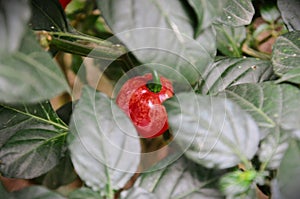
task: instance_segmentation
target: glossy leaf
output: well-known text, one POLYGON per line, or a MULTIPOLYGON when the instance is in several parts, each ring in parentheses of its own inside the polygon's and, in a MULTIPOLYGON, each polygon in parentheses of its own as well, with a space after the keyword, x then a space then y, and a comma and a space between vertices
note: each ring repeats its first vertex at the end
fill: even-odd
POLYGON ((4 176, 18 178, 34 178, 48 171, 58 164, 65 150, 65 140, 67 128, 56 115, 49 103, 19 106, 13 106, 1 104, 0 109, 0 156, 1 163, 0 166, 0 171, 4 176))
POLYGON ((251 0, 230 0, 232 1, 228 1, 228 2, 223 8, 221 16, 218 18, 217 22, 227 25, 232 26, 238 26, 247 25, 251 23, 253 16, 255 11, 251 0))
POLYGON ((300 174, 300 143, 294 140, 292 140, 288 149, 284 157, 278 170, 278 176, 277 176, 279 192, 282 194, 283 198, 295 199, 298 198, 300 193, 299 188, 300 179, 298 177, 300 174))
POLYGON ((31 4, 32 16, 30 22, 30 27, 35 30, 60 31, 67 31, 70 29, 64 11, 60 5, 58 0, 31 0, 31 4))
POLYGON ((299 68, 300 56, 300 31, 293 31, 295 32, 288 33, 279 37, 276 41, 273 47, 272 59, 272 63, 274 67, 274 71, 279 75, 282 75, 293 69, 298 68, 299 68))
POLYGON ((70 129, 72 133, 69 138, 69 149, 71 153, 71 157, 76 171, 83 181, 89 186, 96 190, 104 189, 106 187, 110 187, 117 190, 123 187, 137 169, 139 162, 140 145, 136 130, 131 122, 121 110, 108 97, 101 93, 97 92, 91 88, 85 86, 81 98, 76 106, 71 118, 70 129))
POLYGON ((144 0, 136 1, 133 6, 131 0, 116 1, 118 0, 108 1, 101 1, 97 1, 101 11, 108 24, 116 35, 138 59, 142 63, 147 64, 152 63, 165 65, 176 70, 172 76, 177 81, 179 76, 176 71, 181 73, 189 82, 193 84, 198 81, 204 69, 212 63, 214 55, 210 54, 210 50, 206 50, 205 46, 193 39, 194 33, 194 23, 188 11, 189 6, 183 1, 170 1, 166 0, 160 1, 156 0, 152 1, 144 0), (133 12, 134 15, 128 14, 133 12))
POLYGON ((262 162, 265 168, 272 169, 276 169, 278 168, 285 153, 289 146, 289 138, 291 137, 291 133, 283 130, 278 128, 274 128, 260 144, 260 148, 258 154, 260 162, 262 162))
POLYGON ((15 0, 8 1, 2 0, 0 3, 0 44, 1 42, 0 51, 0 57, 7 53, 12 53, 16 51, 19 47, 24 33, 26 29, 26 25, 30 17, 30 8, 27 0, 23 1, 15 0))
POLYGON ((16 192, 12 192, 11 195, 11 199, 16 199, 20 198, 25 199, 66 199, 66 198, 53 191, 51 191, 43 187, 39 186, 30 186, 30 187, 22 189, 22 190, 16 192))
POLYGON ((99 192, 95 191, 92 190, 92 189, 85 187, 81 187, 83 188, 77 189, 74 191, 73 191, 69 194, 68 195, 68 199, 97 199, 101 198, 101 196, 99 192))
POLYGON ((216 167, 221 169, 233 167, 234 166, 241 162, 247 164, 247 160, 252 159, 258 149, 259 137, 259 131, 257 126, 253 119, 243 110, 238 106, 228 99, 215 97, 195 95, 194 97, 192 93, 181 93, 177 95, 178 103, 176 103, 175 99, 166 102, 169 119, 169 125, 174 135, 174 139, 185 152, 186 156, 196 162, 208 168, 216 167))
POLYGON ((18 52, 17 52, 0 57, 0 101, 7 103, 31 103, 38 102, 49 99, 56 96, 64 91, 69 91, 69 88, 64 76, 57 64, 56 65, 48 53, 44 52, 37 42, 35 37, 32 32, 27 32, 26 36, 24 36, 18 52))
MULTIPOLYGON (((221 198, 220 193, 215 189, 208 187, 211 182, 213 176, 209 176, 212 177, 204 181, 198 179, 194 172, 196 170, 201 168, 195 166, 195 165, 184 158, 180 158, 175 162, 159 170, 155 170, 155 165, 151 172, 151 170, 141 175, 138 183, 134 186, 143 188, 147 192, 152 193, 158 198, 185 198, 194 199, 198 198, 209 199, 214 199, 221 198)), ((160 169, 160 165, 156 165, 158 166, 160 169)), ((160 164, 165 164, 161 162, 160 164)))
POLYGON ((217 47, 220 52, 227 56, 232 57, 241 57, 242 55, 242 42, 245 40, 246 36, 246 30, 245 26, 235 27, 228 26, 220 24, 215 24, 214 27, 216 31, 217 35, 217 47))
POLYGON ((300 20, 299 22, 300 14, 299 12, 300 8, 300 2, 297 0, 278 0, 277 3, 279 9, 284 22, 287 27, 289 31, 300 30, 300 20))
POLYGON ((255 83, 262 82, 268 80, 272 77, 273 73, 271 64, 269 61, 259 60, 252 58, 226 58, 218 61, 213 64, 210 70, 208 70, 204 79, 206 84, 202 86, 202 91, 204 94, 208 93, 214 94, 219 92, 231 86, 240 84, 249 83, 255 83))
POLYGON ((265 137, 274 127, 278 126, 285 130, 293 130, 300 129, 300 125, 298 116, 300 111, 300 91, 295 87, 291 85, 287 84, 283 84, 277 85, 271 82, 264 82, 266 83, 252 84, 246 84, 234 86, 229 88, 225 91, 226 97, 234 101, 250 114, 251 114, 259 126, 261 131, 261 138, 265 137))

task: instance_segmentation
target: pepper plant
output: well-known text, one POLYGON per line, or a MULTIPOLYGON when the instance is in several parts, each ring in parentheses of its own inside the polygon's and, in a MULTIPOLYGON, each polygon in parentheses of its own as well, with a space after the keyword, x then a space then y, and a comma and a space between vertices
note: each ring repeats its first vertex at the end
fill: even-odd
POLYGON ((300 19, 299 15, 300 5, 298 0, 233 0, 74 0, 70 1, 56 0, 0 0, 0 198, 49 198, 53 199, 106 198, 255 198, 290 199, 299 196, 300 152, 300 19))

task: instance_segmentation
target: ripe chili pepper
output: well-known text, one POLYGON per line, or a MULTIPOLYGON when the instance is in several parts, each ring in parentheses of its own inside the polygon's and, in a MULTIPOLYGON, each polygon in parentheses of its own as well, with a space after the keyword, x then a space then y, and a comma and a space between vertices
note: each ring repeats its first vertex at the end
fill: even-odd
POLYGON ((156 137, 164 133, 168 128, 168 122, 167 113, 165 108, 162 104, 165 100, 173 96, 173 90, 172 83, 168 79, 161 76, 159 77, 156 72, 155 75, 148 73, 143 76, 139 76, 129 79, 122 87, 117 97, 116 102, 121 109, 130 117, 138 132, 141 137, 147 138, 151 138, 156 137), (154 76, 160 82, 155 82, 154 76))
POLYGON ((60 3, 63 8, 64 10, 68 4, 69 4, 71 0, 59 0, 60 3))

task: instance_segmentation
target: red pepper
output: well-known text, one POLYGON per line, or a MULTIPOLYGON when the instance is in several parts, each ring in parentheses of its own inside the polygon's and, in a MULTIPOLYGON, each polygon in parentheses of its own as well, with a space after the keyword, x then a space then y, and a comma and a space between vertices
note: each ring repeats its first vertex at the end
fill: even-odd
POLYGON ((71 0, 59 0, 60 3, 63 9, 65 9, 68 4, 69 4, 71 0))
POLYGON ((152 78, 152 74, 148 73, 143 76, 139 76, 129 79, 122 87, 117 97, 116 102, 121 109, 130 117, 138 132, 142 137, 147 138, 151 138, 156 137, 164 133, 168 128, 168 122, 167 113, 165 108, 162 104, 165 100, 173 96, 173 90, 172 83, 167 79, 161 76, 159 78, 160 82, 159 89, 151 89, 150 84, 153 86, 152 78))

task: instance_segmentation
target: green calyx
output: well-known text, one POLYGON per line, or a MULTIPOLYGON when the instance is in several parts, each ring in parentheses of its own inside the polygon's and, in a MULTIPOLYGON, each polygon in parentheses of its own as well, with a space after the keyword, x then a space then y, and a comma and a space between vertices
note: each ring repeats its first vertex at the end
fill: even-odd
POLYGON ((160 92, 162 88, 162 84, 161 83, 160 78, 156 70, 153 70, 152 73, 152 80, 148 81, 147 83, 147 87, 151 92, 158 93, 160 92))

